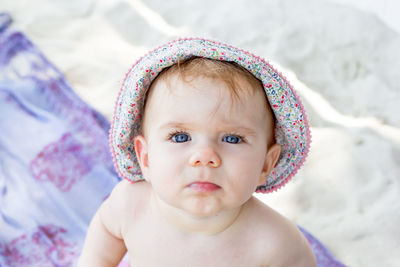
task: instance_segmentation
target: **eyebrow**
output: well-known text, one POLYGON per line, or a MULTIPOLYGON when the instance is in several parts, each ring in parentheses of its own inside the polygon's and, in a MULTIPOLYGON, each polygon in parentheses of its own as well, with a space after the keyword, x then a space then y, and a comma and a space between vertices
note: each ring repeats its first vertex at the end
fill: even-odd
MULTIPOLYGON (((227 124, 222 124, 220 128, 228 128, 228 131, 239 132, 244 133, 247 135, 255 136, 256 135, 256 131, 248 127, 240 125, 229 125, 229 123, 225 123, 227 124)), ((159 131, 160 130, 172 128, 176 128, 191 129, 191 124, 180 122, 169 122, 167 123, 163 124, 159 127, 159 131)))
POLYGON ((169 123, 162 124, 159 128, 160 130, 166 128, 188 128, 189 125, 185 123, 179 122, 167 122, 169 123))

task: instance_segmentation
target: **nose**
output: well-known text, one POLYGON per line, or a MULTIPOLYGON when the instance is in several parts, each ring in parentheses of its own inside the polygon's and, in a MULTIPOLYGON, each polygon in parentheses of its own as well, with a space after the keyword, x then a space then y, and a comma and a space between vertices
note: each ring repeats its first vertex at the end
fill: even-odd
POLYGON ((189 160, 189 164, 193 167, 203 166, 207 166, 212 168, 216 168, 220 166, 221 164, 221 160, 218 154, 211 148, 208 147, 204 148, 200 148, 195 151, 191 156, 189 160))

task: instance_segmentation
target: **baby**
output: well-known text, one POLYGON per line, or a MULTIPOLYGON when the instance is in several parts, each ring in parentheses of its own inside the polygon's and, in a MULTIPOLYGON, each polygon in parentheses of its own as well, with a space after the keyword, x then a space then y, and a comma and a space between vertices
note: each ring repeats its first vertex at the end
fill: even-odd
POLYGON ((310 267, 317 265, 307 241, 295 225, 254 197, 253 192, 272 192, 285 184, 297 171, 302 164, 308 151, 310 141, 309 128, 299 99, 289 84, 265 61, 245 51, 217 42, 201 39, 180 39, 158 48, 140 59, 127 74, 118 99, 110 136, 110 141, 117 171, 125 180, 119 183, 98 210, 91 222, 78 266, 117 266, 126 252, 129 252, 131 266, 282 266, 310 267))

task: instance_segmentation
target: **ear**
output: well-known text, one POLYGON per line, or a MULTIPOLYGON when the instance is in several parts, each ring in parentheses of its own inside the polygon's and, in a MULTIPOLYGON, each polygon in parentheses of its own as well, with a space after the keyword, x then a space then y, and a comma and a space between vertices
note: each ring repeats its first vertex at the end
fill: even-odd
POLYGON ((134 145, 136 156, 137 158, 144 178, 147 180, 147 176, 149 166, 148 157, 148 147, 147 142, 144 136, 140 135, 139 135, 134 138, 134 145))
POLYGON ((259 186, 263 185, 267 180, 271 172, 278 160, 281 152, 281 146, 278 144, 273 144, 267 151, 266 158, 259 182, 259 186))

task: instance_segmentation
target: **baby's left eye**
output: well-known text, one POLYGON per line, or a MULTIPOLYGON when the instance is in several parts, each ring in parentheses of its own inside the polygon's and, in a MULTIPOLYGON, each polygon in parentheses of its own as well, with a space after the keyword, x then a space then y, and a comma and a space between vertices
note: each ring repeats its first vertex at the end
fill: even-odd
POLYGON ((232 144, 236 144, 242 142, 242 138, 238 136, 234 135, 226 135, 228 136, 224 136, 223 139, 224 142, 227 142, 232 144))

